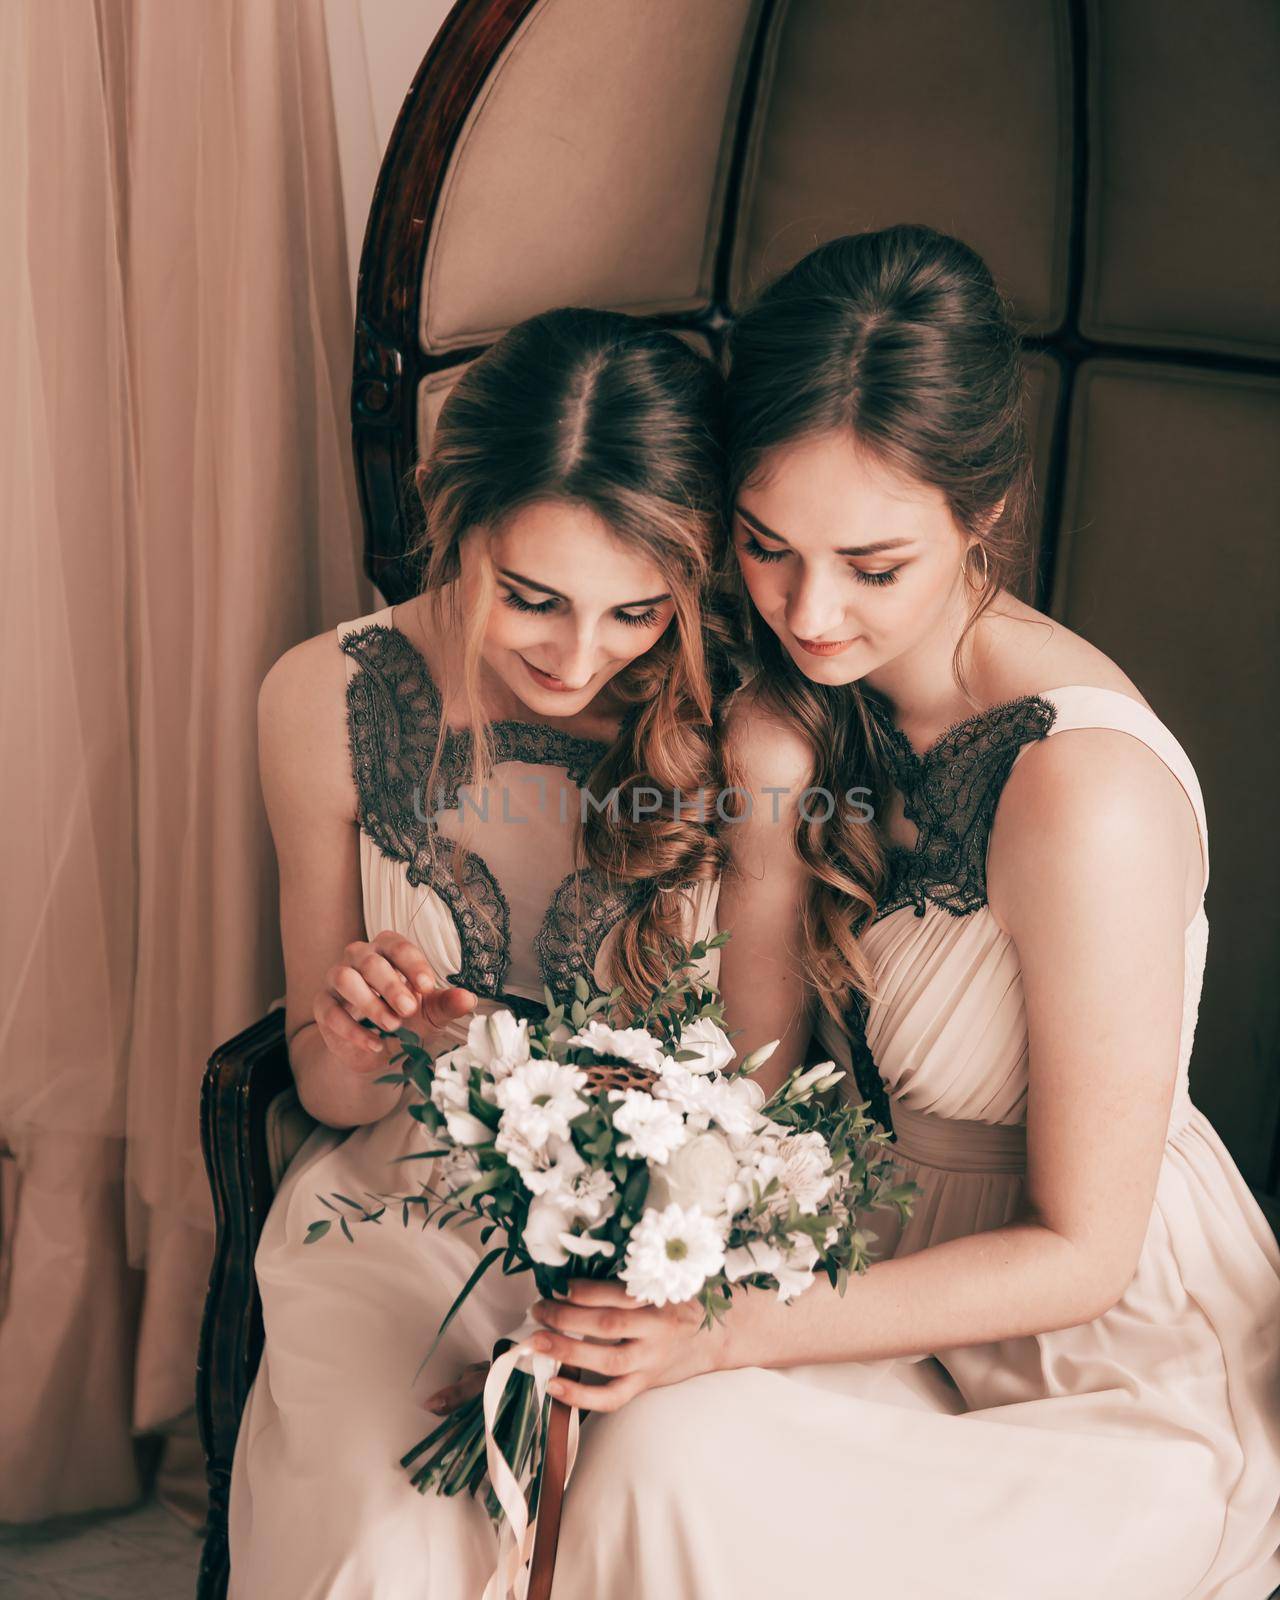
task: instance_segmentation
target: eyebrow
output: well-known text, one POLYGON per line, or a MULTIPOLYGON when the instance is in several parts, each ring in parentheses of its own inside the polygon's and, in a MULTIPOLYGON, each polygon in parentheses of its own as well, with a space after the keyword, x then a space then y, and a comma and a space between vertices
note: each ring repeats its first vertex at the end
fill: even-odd
MULTIPOLYGON (((508 579, 518 582, 521 586, 568 601, 569 597, 549 586, 528 578, 510 569, 496 568, 500 575, 508 579)), ((671 599, 669 592, 652 597, 618 604, 614 609, 633 609, 639 607, 651 606, 671 599)))
MULTIPOLYGON (((910 537, 878 541, 857 547, 846 547, 834 551, 836 555, 857 557, 879 553, 899 548, 912 542, 910 537)), ((789 542, 739 505, 735 509, 736 514, 757 531, 786 546, 789 542)))

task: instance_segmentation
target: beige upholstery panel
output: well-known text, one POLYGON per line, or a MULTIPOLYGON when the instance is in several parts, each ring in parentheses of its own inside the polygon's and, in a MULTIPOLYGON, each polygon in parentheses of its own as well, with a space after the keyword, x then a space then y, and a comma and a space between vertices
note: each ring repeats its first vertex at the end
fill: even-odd
POLYGON ((428 455, 436 424, 448 394, 462 373, 466 371, 470 363, 462 363, 456 366, 430 374, 420 382, 418 392, 417 420, 418 454, 421 461, 428 455))
POLYGON ((1169 5, 1166 0, 1095 0, 1090 8, 1092 112, 1090 210, 1080 328, 1094 339, 1264 355, 1280 350, 1280 192, 1280 7, 1275 0, 1215 0, 1212 5, 1169 5))
POLYGON ((637 311, 698 309, 708 302, 730 141, 756 0, 543 0, 521 28, 473 107, 447 173, 425 266, 421 342, 428 354, 487 343, 516 321, 552 306, 579 303, 637 311))
POLYGON ((1063 0, 977 0, 922 8, 892 0, 791 0, 772 44, 771 76, 758 113, 731 291, 735 308, 816 245, 841 234, 915 220, 960 236, 980 252, 1015 299, 1021 321, 1034 332, 1053 329, 1063 318, 1070 193, 1070 47, 1063 0))
POLYGON ((1280 784, 1280 748, 1272 732, 1280 691, 1276 622, 1280 593, 1279 488, 1274 445, 1280 425, 1280 383, 1260 378, 1100 361, 1082 367, 1075 395, 1052 613, 1117 660, 1187 750, 1202 782, 1210 831, 1209 964, 1192 1069, 1192 1093, 1230 1145, 1246 1177, 1263 1180, 1279 1090, 1275 1070, 1280 1033, 1280 848, 1273 823, 1280 784))

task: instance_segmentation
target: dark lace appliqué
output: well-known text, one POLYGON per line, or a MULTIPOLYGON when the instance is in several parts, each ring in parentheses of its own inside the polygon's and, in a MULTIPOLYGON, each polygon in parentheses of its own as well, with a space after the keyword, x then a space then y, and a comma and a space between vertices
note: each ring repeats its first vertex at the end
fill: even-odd
POLYGON ((987 905, 986 864, 988 844, 1000 795, 1019 750, 1029 741, 1046 738, 1057 716, 1056 706, 1040 696, 1028 695, 980 713, 950 728, 924 755, 917 755, 899 728, 881 718, 894 784, 902 795, 905 815, 919 830, 914 848, 891 844, 886 849, 887 883, 876 912, 876 921, 910 904, 921 918, 929 901, 962 918, 987 905))
POLYGON ((571 993, 575 975, 585 976, 593 998, 603 992, 594 977, 598 953, 608 932, 644 897, 645 885, 632 883, 611 885, 598 868, 591 867, 575 872, 563 881, 554 895, 533 946, 547 986, 557 995, 571 993))
MULTIPOLYGON (((458 930, 462 953, 459 970, 448 980, 487 997, 500 997, 510 961, 510 906, 496 878, 483 858, 442 836, 431 820, 437 813, 457 807, 459 788, 468 781, 472 756, 471 731, 448 729, 429 806, 424 794, 440 726, 441 698, 420 651, 398 628, 373 624, 345 635, 340 645, 357 664, 347 683, 348 735, 358 796, 360 825, 385 857, 405 863, 409 883, 429 887, 447 906, 458 930), (461 890, 464 884, 484 914, 478 915, 461 890)), ((594 960, 605 935, 632 903, 629 886, 613 889, 595 868, 568 877, 554 895, 534 945, 546 983, 556 995, 572 991, 574 977, 582 974, 595 994, 594 960)), ((540 724, 504 720, 492 724, 494 760, 560 766, 581 787, 608 747, 540 724)))
POLYGON ((496 996, 503 990, 510 954, 510 906, 487 863, 476 852, 460 849, 455 842, 439 835, 423 841, 405 871, 410 884, 426 884, 448 907, 459 936, 461 956, 458 972, 446 975, 448 982, 486 996, 496 996), (473 906, 478 903, 484 916, 479 916, 473 906), (472 896, 470 902, 463 892, 464 887, 472 896))

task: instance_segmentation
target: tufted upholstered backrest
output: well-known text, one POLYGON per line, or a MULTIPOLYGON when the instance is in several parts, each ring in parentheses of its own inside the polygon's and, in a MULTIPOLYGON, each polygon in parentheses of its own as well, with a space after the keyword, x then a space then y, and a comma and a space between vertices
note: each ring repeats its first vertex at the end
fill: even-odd
POLYGON ((1220 0, 1211 8, 1144 0, 967 0, 925 8, 867 0, 462 0, 429 50, 389 146, 369 222, 359 284, 353 417, 370 574, 392 600, 407 593, 399 492, 460 369, 511 323, 554 304, 588 303, 653 314, 713 345, 756 287, 827 237, 902 220, 925 221, 971 241, 1011 293, 1023 332, 1037 487, 1035 601, 1117 658, 1188 750, 1203 781, 1212 837, 1209 962, 1192 1086, 1253 1183, 1278 1188, 1276 1132, 1280 1097, 1280 850, 1270 826, 1280 771, 1266 707, 1278 703, 1276 422, 1280 419, 1280 206, 1276 205, 1280 15, 1272 0, 1220 0))

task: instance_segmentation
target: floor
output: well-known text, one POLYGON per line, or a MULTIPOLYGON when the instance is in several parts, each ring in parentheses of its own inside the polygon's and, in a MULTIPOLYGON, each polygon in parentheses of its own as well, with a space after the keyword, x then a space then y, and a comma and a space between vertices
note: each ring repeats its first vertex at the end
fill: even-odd
POLYGON ((83 1518, 42 1525, 37 1529, 0 1528, 0 1597, 4 1600, 193 1600, 201 1545, 199 1537, 163 1507, 152 1502, 128 1512, 104 1518, 83 1518))

